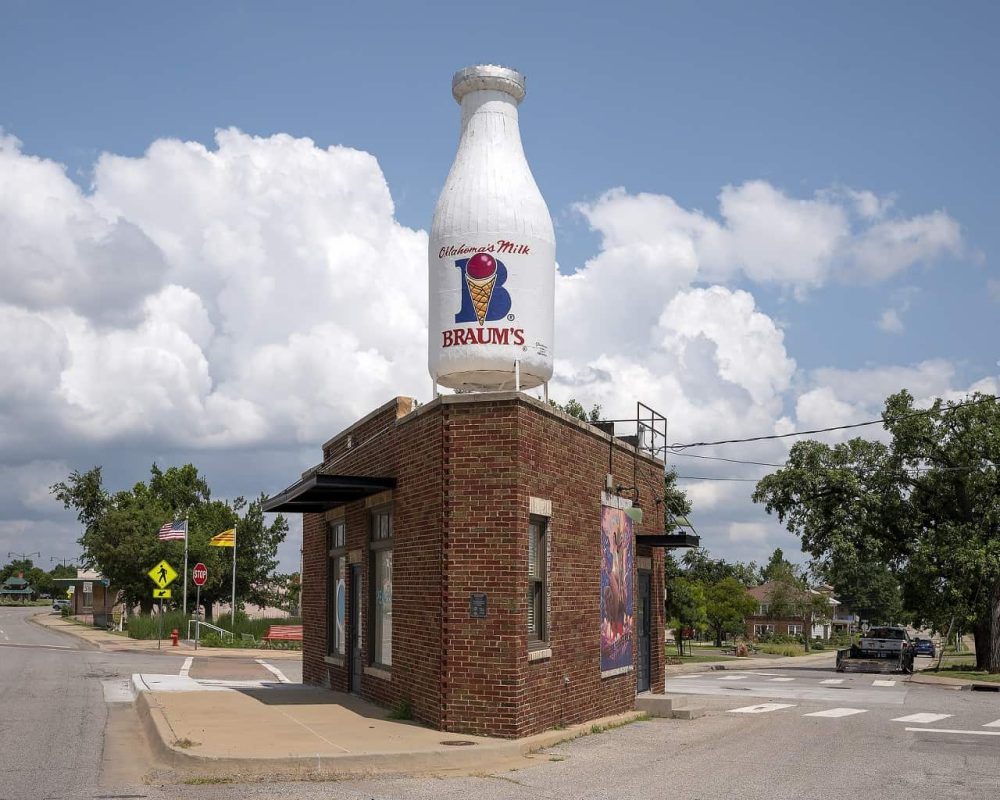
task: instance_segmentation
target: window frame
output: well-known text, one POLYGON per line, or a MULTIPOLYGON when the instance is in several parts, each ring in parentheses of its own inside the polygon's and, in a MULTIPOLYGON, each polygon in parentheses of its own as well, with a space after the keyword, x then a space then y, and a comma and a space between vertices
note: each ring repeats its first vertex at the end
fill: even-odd
POLYGON ((547 647, 550 640, 550 623, 548 609, 549 585, 549 563, 550 518, 531 513, 528 524, 527 573, 527 636, 529 649, 547 647), (532 541, 537 535, 537 539, 534 544, 536 568, 540 575, 533 576, 531 563, 532 541), (532 609, 534 609, 535 626, 533 631, 531 623, 532 609), (536 593, 538 602, 536 608, 536 593))
POLYGON ((346 612, 347 590, 347 576, 346 519, 342 517, 327 522, 327 532, 326 536, 327 554, 327 655, 334 658, 346 658, 347 646, 347 616, 346 612), (335 564, 341 569, 340 580, 344 583, 345 601, 345 614, 343 640, 339 640, 337 636, 336 577, 335 564))
MULTIPOLYGON (((394 525, 392 504, 389 504, 369 509, 368 515, 369 539, 369 557, 368 562, 369 576, 367 598, 368 602, 367 627, 367 662, 369 666, 381 669, 391 670, 392 656, 391 640, 392 632, 390 629, 390 647, 388 663, 381 659, 384 654, 377 652, 376 617, 378 610, 376 599, 377 588, 377 561, 380 554, 387 550, 391 552, 394 548, 394 525), (387 519, 386 531, 379 530, 380 524, 375 521, 387 519)), ((390 586, 394 584, 393 567, 390 564, 390 586)), ((391 604, 388 616, 391 625, 391 604)))

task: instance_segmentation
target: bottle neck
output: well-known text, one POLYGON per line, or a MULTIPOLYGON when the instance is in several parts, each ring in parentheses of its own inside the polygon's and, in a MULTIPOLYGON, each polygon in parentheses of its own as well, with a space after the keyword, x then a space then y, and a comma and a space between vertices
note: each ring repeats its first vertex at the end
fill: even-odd
POLYGON ((480 90, 471 92, 464 96, 461 102, 461 138, 464 144, 479 146, 489 143, 495 146, 504 142, 514 145, 519 151, 521 147, 517 101, 508 93, 495 90, 480 90))

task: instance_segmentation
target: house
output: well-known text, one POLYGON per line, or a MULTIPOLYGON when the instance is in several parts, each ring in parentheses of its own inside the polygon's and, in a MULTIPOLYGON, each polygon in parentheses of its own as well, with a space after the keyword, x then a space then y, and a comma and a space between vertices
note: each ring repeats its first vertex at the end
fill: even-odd
POLYGON ((404 706, 419 720, 444 731, 518 738, 557 726, 632 710, 638 691, 663 692, 666 670, 660 631, 664 629, 663 549, 693 537, 663 532, 663 457, 520 392, 442 395, 422 406, 403 396, 386 403, 323 444, 323 461, 265 504, 265 511, 303 514, 303 681, 358 695, 385 706, 404 706))
POLYGON ((67 592, 70 600, 69 613, 74 616, 90 618, 96 627, 110 627, 112 620, 112 610, 116 602, 118 591, 110 586, 110 582, 95 570, 78 569, 76 578, 53 578, 54 584, 67 592))
POLYGON ((7 578, 0 587, 0 599, 27 601, 33 599, 34 594, 34 590, 26 579, 19 575, 7 578))
POLYGON ((810 638, 828 639, 831 634, 831 619, 835 617, 839 601, 833 596, 831 587, 803 590, 789 584, 776 581, 770 581, 747 590, 757 603, 756 612, 745 619, 745 634, 754 640, 766 635, 803 636, 808 625, 810 638), (810 627, 805 614, 798 610, 808 603, 810 596, 826 596, 830 614, 829 618, 814 616, 810 627), (822 589, 830 589, 829 593, 822 589))

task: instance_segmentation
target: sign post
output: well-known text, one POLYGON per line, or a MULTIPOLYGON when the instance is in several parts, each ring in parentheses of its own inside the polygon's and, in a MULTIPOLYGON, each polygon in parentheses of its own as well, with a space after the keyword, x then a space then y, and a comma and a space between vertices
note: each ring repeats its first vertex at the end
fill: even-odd
MULTIPOLYGON (((194 610, 197 616, 200 606, 200 587, 205 584, 208 574, 206 566, 200 562, 194 566, 192 573, 192 579, 196 587, 196 602, 194 610)), ((196 633, 194 646, 196 651, 198 646, 200 635, 200 626, 196 624, 196 633)))
POLYGON ((170 599, 172 591, 166 588, 177 578, 177 573, 166 560, 163 560, 146 573, 159 588, 153 589, 153 599, 159 599, 158 639, 157 650, 161 649, 162 631, 163 599, 170 599))

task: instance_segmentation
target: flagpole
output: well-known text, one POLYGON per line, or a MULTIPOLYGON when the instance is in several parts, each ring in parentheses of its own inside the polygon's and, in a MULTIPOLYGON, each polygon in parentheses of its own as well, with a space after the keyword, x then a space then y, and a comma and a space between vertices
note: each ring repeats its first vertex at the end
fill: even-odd
POLYGON ((184 561, 184 571, 183 594, 183 612, 186 618, 187 612, 187 600, 188 570, 188 533, 189 521, 185 518, 184 525, 185 540, 184 561))
POLYGON ((234 526, 233 541, 233 558, 232 581, 232 593, 231 616, 231 620, 234 639, 235 637, 235 594, 236 572, 236 531, 234 526))

